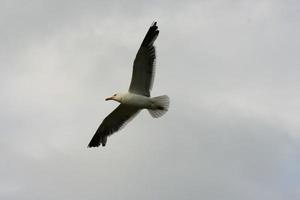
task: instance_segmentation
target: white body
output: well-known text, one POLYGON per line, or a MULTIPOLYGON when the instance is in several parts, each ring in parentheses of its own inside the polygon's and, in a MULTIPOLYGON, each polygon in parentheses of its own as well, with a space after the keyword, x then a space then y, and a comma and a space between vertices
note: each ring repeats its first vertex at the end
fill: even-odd
POLYGON ((123 104, 129 105, 137 107, 141 109, 153 109, 157 108, 157 106, 152 98, 141 95, 131 93, 127 92, 129 93, 122 94, 119 102, 123 104))
POLYGON ((165 95, 154 97, 153 98, 142 95, 141 95, 128 92, 126 93, 119 93, 107 99, 110 100, 114 100, 124 105, 135 107, 138 109, 148 109, 148 110, 152 117, 156 118, 160 117, 165 114, 168 110, 169 104, 169 97, 165 95))

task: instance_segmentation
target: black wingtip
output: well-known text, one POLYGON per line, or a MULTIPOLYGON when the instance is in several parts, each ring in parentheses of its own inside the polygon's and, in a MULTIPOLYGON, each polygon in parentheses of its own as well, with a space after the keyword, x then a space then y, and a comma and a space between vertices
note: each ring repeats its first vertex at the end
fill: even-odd
POLYGON ((93 137, 88 145, 88 148, 97 147, 99 147, 101 145, 104 147, 106 144, 107 140, 107 136, 100 136, 102 135, 98 133, 100 132, 96 132, 96 133, 93 137))
POLYGON ((89 148, 98 147, 100 146, 100 142, 98 145, 98 143, 94 143, 90 142, 87 147, 89 148))
POLYGON ((146 46, 153 45, 153 44, 157 37, 159 33, 158 26, 157 27, 157 23, 155 20, 150 27, 143 41, 141 46, 146 46))
POLYGON ((92 143, 92 141, 88 144, 87 148, 91 148, 98 147, 101 145, 104 147, 106 144, 105 143, 101 141, 98 143, 99 142, 95 143, 92 143))

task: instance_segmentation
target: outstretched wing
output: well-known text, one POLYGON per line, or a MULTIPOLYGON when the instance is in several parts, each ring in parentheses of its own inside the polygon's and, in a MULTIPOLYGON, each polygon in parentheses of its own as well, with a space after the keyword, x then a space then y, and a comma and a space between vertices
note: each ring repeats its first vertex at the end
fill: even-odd
POLYGON ((153 44, 157 37, 159 33, 158 26, 157 28, 156 22, 154 22, 149 29, 137 53, 136 57, 134 61, 132 77, 131 82, 129 89, 129 93, 130 92, 150 97, 150 91, 152 87, 155 71, 155 48, 153 44))
POLYGON ((119 106, 106 117, 98 128, 95 134, 89 144, 88 147, 98 147, 101 143, 103 147, 104 146, 105 146, 107 141, 107 137, 111 135, 115 132, 117 131, 124 126, 132 119, 137 115, 140 110, 135 107, 130 106, 122 104, 119 105, 119 106))

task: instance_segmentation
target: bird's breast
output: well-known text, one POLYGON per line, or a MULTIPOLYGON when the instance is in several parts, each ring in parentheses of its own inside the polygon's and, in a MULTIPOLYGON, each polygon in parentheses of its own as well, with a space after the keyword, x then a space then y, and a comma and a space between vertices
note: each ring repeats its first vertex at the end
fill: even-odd
POLYGON ((143 108, 150 108, 152 104, 151 98, 149 97, 144 96, 130 93, 129 93, 123 98, 121 103, 138 107, 142 109, 143 108))

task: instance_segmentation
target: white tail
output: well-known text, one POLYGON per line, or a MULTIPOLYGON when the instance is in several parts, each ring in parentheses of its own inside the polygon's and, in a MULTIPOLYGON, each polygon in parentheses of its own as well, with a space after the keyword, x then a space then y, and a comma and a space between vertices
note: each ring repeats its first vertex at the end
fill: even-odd
POLYGON ((168 110, 170 101, 169 102, 169 97, 167 95, 163 95, 161 96, 153 97, 152 99, 154 103, 155 107, 154 109, 148 109, 149 112, 153 118, 158 118, 164 115, 168 110))

